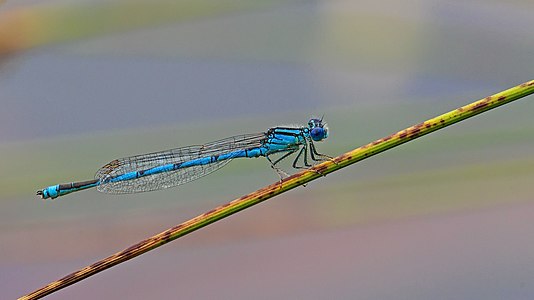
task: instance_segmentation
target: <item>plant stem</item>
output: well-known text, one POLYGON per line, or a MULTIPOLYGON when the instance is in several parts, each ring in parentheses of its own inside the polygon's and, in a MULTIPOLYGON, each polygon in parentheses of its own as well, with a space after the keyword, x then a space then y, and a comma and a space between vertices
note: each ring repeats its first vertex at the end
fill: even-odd
POLYGON ((131 259, 212 223, 299 186, 389 149, 484 112, 519 99, 534 93, 534 79, 522 84, 472 103, 390 135, 358 148, 284 179, 281 183, 275 183, 237 199, 151 237, 128 248, 51 283, 18 299, 38 299, 116 265, 131 259))

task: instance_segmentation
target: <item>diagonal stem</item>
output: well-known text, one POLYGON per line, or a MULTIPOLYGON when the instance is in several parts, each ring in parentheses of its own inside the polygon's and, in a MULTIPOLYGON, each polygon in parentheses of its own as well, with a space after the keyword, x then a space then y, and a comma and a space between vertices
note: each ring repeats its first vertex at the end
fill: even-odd
POLYGON ((268 199, 330 173, 397 146, 481 113, 524 97, 534 93, 534 79, 522 84, 472 103, 403 130, 348 152, 284 179, 281 183, 277 182, 237 199, 151 237, 117 253, 55 281, 19 299, 38 299, 121 263, 122 263, 194 231, 268 199))

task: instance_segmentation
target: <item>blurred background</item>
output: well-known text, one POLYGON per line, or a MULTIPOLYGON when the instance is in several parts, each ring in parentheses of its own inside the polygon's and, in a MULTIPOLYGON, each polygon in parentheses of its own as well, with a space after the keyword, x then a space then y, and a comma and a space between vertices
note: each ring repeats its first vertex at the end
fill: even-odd
MULTIPOLYGON (((46 202, 35 196, 36 190, 52 184, 91 179, 98 168, 115 158, 206 142, 242 133, 260 132, 277 125, 305 124, 311 116, 325 116, 332 135, 317 147, 321 152, 334 156, 463 105, 534 78, 533 2, 528 0, 502 1, 483 0, 461 1, 423 0, 395 1, 242 0, 118 1, 5 1, 0 7, 0 296, 4 300, 20 296, 168 228, 278 180, 265 159, 238 160, 210 176, 178 188, 142 194, 115 196, 89 190, 46 202)), ((534 299, 534 98, 529 97, 376 156, 268 201, 53 294, 49 299, 145 299, 149 298, 254 299, 534 299)))

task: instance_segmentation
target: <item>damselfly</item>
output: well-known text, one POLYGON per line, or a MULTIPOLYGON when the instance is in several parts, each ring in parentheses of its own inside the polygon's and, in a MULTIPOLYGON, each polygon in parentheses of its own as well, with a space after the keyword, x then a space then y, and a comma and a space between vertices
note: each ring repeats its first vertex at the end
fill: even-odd
POLYGON ((297 169, 312 167, 308 160, 308 156, 314 161, 320 161, 330 158, 317 152, 314 143, 328 138, 328 130, 322 119, 311 118, 307 126, 272 127, 263 133, 240 135, 201 145, 183 147, 154 153, 133 156, 114 160, 100 168, 95 175, 95 179, 81 182, 75 182, 50 186, 36 192, 44 199, 54 198, 85 189, 96 187, 98 191, 113 194, 119 194, 152 191, 177 186, 195 180, 219 169, 235 158, 241 158, 266 157, 272 168, 276 170, 280 176, 283 172, 277 167, 278 163, 292 154, 298 152, 293 162, 292 166, 297 169), (284 154, 274 161, 269 157, 276 153, 284 154), (301 157, 303 164, 299 165, 301 157))

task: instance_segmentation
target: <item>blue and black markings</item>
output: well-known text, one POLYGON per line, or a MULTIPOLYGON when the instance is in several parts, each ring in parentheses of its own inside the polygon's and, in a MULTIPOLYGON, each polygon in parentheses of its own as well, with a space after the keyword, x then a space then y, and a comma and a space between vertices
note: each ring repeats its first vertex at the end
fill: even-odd
POLYGON ((212 172, 224 165, 223 161, 227 161, 236 158, 250 158, 264 156, 270 162, 272 167, 280 173, 276 164, 293 153, 298 152, 293 163, 293 168, 306 168, 311 166, 308 162, 308 150, 311 159, 315 161, 325 160, 328 156, 316 152, 314 141, 320 141, 328 138, 328 131, 321 119, 311 119, 305 127, 275 127, 262 134, 253 134, 236 136, 201 146, 193 146, 180 148, 154 153, 129 157, 112 161, 100 169, 93 180, 51 186, 37 192, 43 199, 54 198, 73 192, 97 186, 100 191, 112 193, 116 190, 127 193, 165 188, 187 182, 203 176, 202 172, 212 172), (152 180, 160 180, 159 176, 150 176, 167 172, 172 172, 180 177, 174 181, 160 185, 152 180), (274 153, 286 153, 273 162, 269 157, 274 153), (137 181, 132 184, 131 180, 147 177, 147 180, 137 181), (198 167, 213 164, 214 168, 200 168, 198 167), (298 162, 302 156, 304 165, 299 167, 298 162), (186 177, 180 170, 189 170, 186 177), (145 166, 147 169, 135 170, 139 166, 145 166), (203 154, 206 149, 209 149, 210 155, 203 154), (185 154, 187 158, 181 157, 181 153, 185 154), (142 185, 150 185, 150 188, 146 188, 142 185), (192 179, 185 178, 192 175, 192 179), (191 159, 197 154, 197 158, 191 159))

